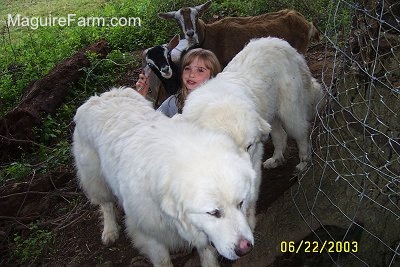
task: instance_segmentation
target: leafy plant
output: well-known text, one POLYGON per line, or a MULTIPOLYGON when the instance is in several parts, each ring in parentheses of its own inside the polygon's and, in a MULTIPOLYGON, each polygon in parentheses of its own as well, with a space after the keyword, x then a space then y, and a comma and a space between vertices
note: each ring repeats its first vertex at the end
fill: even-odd
POLYGON ((44 121, 41 133, 41 138, 43 143, 47 143, 61 134, 61 130, 60 123, 59 123, 50 115, 48 115, 45 121, 44 121))
POLYGON ((32 170, 32 168, 27 164, 20 162, 14 162, 4 167, 2 171, 0 171, 0 183, 3 183, 6 179, 18 181, 21 181, 21 179, 26 177, 32 170))
POLYGON ((53 242, 54 236, 50 231, 38 228, 37 224, 29 224, 29 235, 26 237, 16 234, 14 234, 13 243, 12 254, 15 259, 21 264, 33 263, 41 257, 45 252, 49 245, 53 242))

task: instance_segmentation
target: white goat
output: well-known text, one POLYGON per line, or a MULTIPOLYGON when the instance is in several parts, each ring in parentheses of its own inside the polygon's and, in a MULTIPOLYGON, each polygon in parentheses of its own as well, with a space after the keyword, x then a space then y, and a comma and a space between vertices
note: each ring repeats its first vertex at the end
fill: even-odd
POLYGON ((183 32, 190 46, 196 45, 214 52, 223 67, 251 40, 249 39, 272 36, 286 40, 303 55, 306 51, 310 40, 319 38, 319 34, 313 23, 306 20, 303 15, 296 11, 287 9, 276 12, 263 14, 258 16, 242 17, 227 17, 211 24, 207 24, 197 17, 211 7, 211 0, 204 4, 193 7, 185 7, 178 10, 165 13, 158 13, 159 17, 166 19, 175 19, 183 32))

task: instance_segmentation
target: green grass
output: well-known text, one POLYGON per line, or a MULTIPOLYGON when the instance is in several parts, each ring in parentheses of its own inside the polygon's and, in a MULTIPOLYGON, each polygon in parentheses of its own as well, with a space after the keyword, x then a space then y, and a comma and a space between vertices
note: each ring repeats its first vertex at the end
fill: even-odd
POLYGON ((124 51, 133 51, 163 40, 162 31, 158 38, 151 38, 147 32, 149 32, 149 17, 146 13, 146 1, 135 1, 135 4, 126 5, 124 1, 54 1, 47 2, 43 1, 31 4, 27 1, 2 2, 5 9, 1 9, 0 18, 2 22, 0 40, 1 51, 0 58, 0 104, 0 116, 15 106, 24 88, 31 80, 38 79, 43 76, 61 60, 72 55, 76 51, 89 44, 101 38, 105 38, 115 50, 124 51), (40 27, 35 30, 29 27, 22 27, 6 26, 7 14, 11 14, 15 20, 16 13, 29 18, 36 17, 48 18, 51 12, 52 17, 66 17, 70 14, 75 14, 79 17, 127 18, 132 17, 142 18, 143 22, 142 27, 81 27, 76 24, 62 27, 58 26, 40 27))
POLYGON ((60 15, 72 12, 75 12, 79 10, 82 14, 88 14, 94 10, 98 10, 100 6, 104 4, 109 1, 103 0, 58 0, 40 1, 24 0, 26 1, 18 0, 7 0, 9 1, 2 0, 0 2, 3 8, 0 11, 0 16, 10 13, 14 14, 19 13, 26 15, 42 16, 51 13, 55 15, 60 15))

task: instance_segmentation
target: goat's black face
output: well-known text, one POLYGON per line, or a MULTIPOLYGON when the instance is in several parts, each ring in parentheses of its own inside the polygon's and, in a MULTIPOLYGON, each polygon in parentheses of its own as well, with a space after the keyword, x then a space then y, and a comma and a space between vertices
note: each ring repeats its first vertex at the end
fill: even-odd
POLYGON ((146 58, 146 62, 149 66, 155 73, 159 72, 161 76, 167 79, 171 78, 172 74, 172 69, 169 62, 171 62, 170 53, 167 48, 166 46, 158 46, 151 48, 147 51, 146 58))

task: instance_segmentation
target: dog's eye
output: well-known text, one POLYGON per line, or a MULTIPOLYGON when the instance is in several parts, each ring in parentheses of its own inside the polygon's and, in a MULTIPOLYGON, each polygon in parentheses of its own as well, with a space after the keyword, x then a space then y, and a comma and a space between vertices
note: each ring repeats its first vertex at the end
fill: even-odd
POLYGON ((246 151, 249 151, 251 149, 252 145, 253 144, 249 144, 246 149, 246 151))
POLYGON ((217 218, 221 218, 221 211, 217 209, 214 210, 210 212, 208 212, 206 213, 217 218))
POLYGON ((243 199, 237 206, 238 209, 241 209, 243 205, 243 199))

